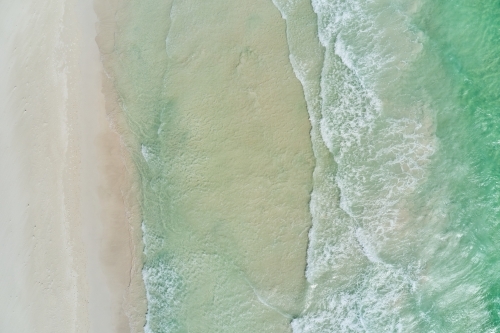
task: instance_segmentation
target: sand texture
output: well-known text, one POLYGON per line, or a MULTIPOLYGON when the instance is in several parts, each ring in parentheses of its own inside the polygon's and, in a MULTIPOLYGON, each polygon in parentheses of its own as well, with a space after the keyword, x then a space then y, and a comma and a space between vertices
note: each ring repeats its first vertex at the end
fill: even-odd
POLYGON ((139 219, 134 171, 121 137, 114 129, 112 117, 108 117, 105 95, 113 96, 105 91, 99 53, 95 39, 95 16, 92 1, 34 1, 0 2, 0 48, 0 109, 0 185, 0 263, 2 271, 0 278, 0 332, 138 332, 142 330, 145 305, 141 276, 139 219))

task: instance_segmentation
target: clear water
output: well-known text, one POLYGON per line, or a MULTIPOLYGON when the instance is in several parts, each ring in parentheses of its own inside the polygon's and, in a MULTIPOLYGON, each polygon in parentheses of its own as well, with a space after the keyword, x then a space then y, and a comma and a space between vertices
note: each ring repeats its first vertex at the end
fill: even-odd
POLYGON ((146 332, 291 332, 290 320, 302 312, 307 283, 305 275, 306 255, 311 217, 308 210, 314 161, 309 132, 311 127, 301 86, 288 59, 288 49, 285 32, 286 26, 272 2, 262 0, 250 2, 141 0, 128 2, 118 13, 118 26, 110 71, 114 78, 131 134, 131 147, 141 177, 145 257, 143 275, 147 292, 148 306, 146 332))
POLYGON ((143 182, 144 239, 146 246, 144 276, 148 293, 148 332, 291 332, 298 333, 389 332, 500 332, 500 154, 500 66, 500 3, 496 1, 437 0, 275 0, 273 4, 220 1, 131 1, 124 10, 125 23, 117 44, 115 68, 117 84, 136 143, 136 158, 143 182), (248 115, 267 94, 257 88, 272 79, 284 93, 279 97, 294 106, 284 119, 273 115, 256 124, 248 115), (276 39, 257 39, 285 25, 266 26, 280 20, 276 7, 285 20, 290 63, 303 89, 286 90, 297 83, 273 70, 290 66, 287 54, 275 61, 263 61, 264 55, 279 51, 272 46, 276 39), (246 149, 231 141, 229 150, 220 149, 220 143, 238 136, 246 149), (304 125, 304 97, 312 129, 304 125), (231 79, 230 70, 243 70, 244 75, 231 79), (269 147, 268 142, 283 142, 283 146, 269 147), (242 181, 252 170, 261 170, 242 181), (314 151, 314 173, 310 151, 314 151), (278 223, 284 215, 291 219, 278 223), (285 184, 274 189, 272 183, 285 184))
POLYGON ((287 20, 292 63, 304 86, 314 128, 312 135, 317 160, 311 206, 313 218, 308 255, 307 277, 310 284, 307 305, 302 315, 291 322, 295 332, 498 332, 500 325, 500 297, 498 285, 499 259, 499 145, 500 103, 498 96, 500 4, 491 1, 348 1, 312 0, 312 7, 318 22, 316 47, 311 42, 307 53, 301 48, 305 40, 315 40, 313 35, 306 36, 298 26, 308 7, 307 3, 275 2, 287 20), (321 67, 321 74, 317 75, 313 67, 321 67), (307 66, 312 58, 315 66, 307 66))

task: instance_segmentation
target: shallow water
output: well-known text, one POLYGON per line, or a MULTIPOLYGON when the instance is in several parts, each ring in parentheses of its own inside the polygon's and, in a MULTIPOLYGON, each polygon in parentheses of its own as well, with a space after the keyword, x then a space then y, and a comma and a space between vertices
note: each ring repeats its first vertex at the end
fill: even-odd
POLYGON ((308 233, 311 223, 308 205, 311 190, 314 161, 309 134, 311 128, 300 82, 295 78, 288 56, 284 22, 271 2, 171 1, 129 1, 122 10, 123 24, 118 29, 113 74, 124 112, 134 139, 132 147, 141 178, 145 264, 143 272, 148 301, 146 332, 291 332, 290 320, 301 313, 307 284, 305 270, 308 233))
POLYGON ((135 155, 143 186, 145 260, 144 277, 148 294, 147 332, 454 332, 498 332, 500 325, 500 289, 497 277, 500 270, 499 185, 500 102, 498 97, 500 32, 500 6, 493 1, 435 0, 278 0, 251 2, 132 0, 122 9, 112 74, 135 141, 135 155))

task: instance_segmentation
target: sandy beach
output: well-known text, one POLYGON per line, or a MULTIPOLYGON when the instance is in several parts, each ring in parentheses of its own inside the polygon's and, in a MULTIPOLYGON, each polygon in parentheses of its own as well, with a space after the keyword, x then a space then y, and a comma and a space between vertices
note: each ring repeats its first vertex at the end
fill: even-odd
POLYGON ((0 152, 0 198, 0 268, 0 332, 141 332, 144 324, 145 302, 141 273, 140 225, 137 198, 137 179, 122 138, 114 128, 115 117, 110 117, 106 106, 112 105, 113 93, 106 92, 98 47, 95 41, 97 20, 91 0, 41 2, 40 1, 1 2, 0 57, 0 152))
POLYGON ((499 74, 500 7, 492 1, 370 0, 21 0, 0 2, 0 333, 203 333, 500 332, 500 208, 500 131, 499 74))
POLYGON ((190 332, 290 332, 290 320, 302 311, 307 285, 305 277, 307 235, 311 222, 308 208, 314 165, 304 93, 290 65, 285 22, 271 1, 243 2, 166 2, 57 0, 48 3, 28 0, 0 6, 2 28, 0 32, 0 106, 0 185, 0 268, 0 332, 157 332, 188 327, 190 332), (149 312, 143 278, 148 282, 149 312), (144 220, 144 238, 146 247, 144 252, 141 225, 144 220))

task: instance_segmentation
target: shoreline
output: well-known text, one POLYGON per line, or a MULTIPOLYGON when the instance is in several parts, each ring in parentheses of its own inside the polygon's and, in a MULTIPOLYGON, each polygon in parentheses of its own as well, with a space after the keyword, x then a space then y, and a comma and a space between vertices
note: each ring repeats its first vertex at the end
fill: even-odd
MULTIPOLYGON (((262 329, 288 332, 290 319, 302 310, 307 284, 304 273, 311 220, 310 203, 314 160, 309 133, 311 129, 303 89, 290 64, 285 23, 272 3, 261 2, 245 5, 214 3, 214 7, 231 19, 226 22, 196 20, 185 4, 177 3, 168 23, 168 52, 164 53, 164 36, 156 36, 158 53, 143 56, 167 57, 169 78, 164 82, 151 65, 149 76, 137 70, 146 85, 156 81, 158 96, 153 94, 136 105, 130 119, 124 113, 126 102, 134 102, 137 82, 124 71, 134 64, 127 59, 129 38, 136 38, 131 21, 143 25, 148 13, 137 13, 138 4, 124 1, 60 0, 45 6, 30 0, 13 17, 25 20, 18 26, 11 22, 12 55, 0 60, 0 71, 11 74, 1 87, 8 103, 1 122, 7 125, 0 146, 10 156, 0 165, 1 183, 10 183, 2 195, 16 197, 10 201, 19 204, 10 220, 1 220, 6 230, 15 229, 14 249, 1 251, 0 264, 16 266, 15 279, 0 277, 2 285, 14 287, 0 294, 0 307, 9 306, 12 299, 19 300, 9 320, 0 319, 0 331, 33 332, 145 332, 147 302, 142 273, 144 255, 141 228, 141 204, 147 205, 152 193, 141 193, 141 177, 149 177, 148 171, 139 169, 144 162, 137 147, 154 143, 138 136, 128 121, 142 125, 141 110, 156 111, 142 102, 158 102, 169 109, 171 100, 178 100, 178 126, 164 132, 156 129, 157 139, 188 150, 186 154, 173 149, 164 154, 180 154, 179 164, 171 168, 184 199, 174 207, 183 218, 172 222, 186 221, 190 226, 168 242, 169 250, 179 256, 179 271, 189 272, 187 257, 193 253, 203 266, 197 270, 210 273, 198 281, 195 274, 182 277, 194 287, 200 284, 204 286, 182 304, 187 306, 178 312, 187 321, 192 308, 200 320, 190 324, 204 330, 232 320, 229 314, 231 293, 240 294, 240 312, 251 306, 254 315, 265 315, 262 329), (214 320, 199 312, 198 299, 208 308, 215 293, 222 302, 212 309, 229 316, 214 320), (201 32, 204 24, 214 31, 206 38, 188 33, 185 27, 201 32), (175 135, 175 131, 186 131, 186 147, 175 135), (231 281, 227 290, 217 289, 225 281, 231 281), (222 100, 214 98, 222 90, 227 92, 222 100), (17 114, 23 106, 29 105, 25 113, 17 114), (16 141, 17 148, 8 145, 16 141), (16 264, 20 257, 24 265, 16 264)), ((194 13, 204 19, 212 7, 204 4, 194 13)), ((147 115, 144 121, 153 121, 157 115, 147 115)), ((170 121, 161 114, 162 127, 170 121)), ((148 223, 157 221, 153 213, 148 223)))
POLYGON ((0 294, 0 332, 120 332, 124 331, 141 332, 144 324, 145 298, 141 275, 142 255, 137 176, 121 136, 114 127, 116 120, 110 117, 109 100, 114 95, 105 83, 99 50, 95 41, 97 19, 92 0, 59 1, 44 5, 34 1, 0 6, 5 16, 5 29, 0 41, 4 49, 8 49, 0 60, 0 71, 7 80, 2 80, 1 90, 4 112, 1 116, 3 126, 0 146, 4 159, 0 165, 3 203, 1 223, 4 230, 0 264, 12 267, 11 272, 0 277, 4 289, 0 294))
MULTIPOLYGON (((102 207, 101 218, 107 222, 102 224, 100 235, 94 232, 99 226, 89 227, 89 245, 101 240, 101 247, 94 261, 102 266, 110 293, 109 306, 102 304, 99 289, 95 288, 94 313, 89 316, 99 323, 105 321, 109 314, 109 308, 114 319, 107 327, 95 328, 95 332, 109 331, 111 327, 118 332, 142 332, 145 321, 146 303, 142 275, 142 241, 139 200, 140 192, 138 174, 127 147, 126 128, 119 126, 123 121, 117 97, 112 83, 106 75, 103 65, 103 56, 96 41, 99 34, 99 20, 96 8, 101 1, 85 1, 88 7, 87 12, 93 15, 88 27, 90 34, 88 41, 92 48, 94 69, 93 81, 101 83, 94 89, 94 96, 99 95, 99 111, 94 118, 98 118, 102 130, 95 134, 95 153, 101 162, 99 166, 101 174, 100 185, 95 184, 94 189, 99 188, 99 201, 102 207)), ((92 167, 93 159, 89 158, 88 170, 92 167)), ((93 127, 89 122, 88 132, 93 127)))
POLYGON ((148 323, 152 329, 188 326, 192 332, 234 330, 289 331, 289 318, 300 314, 304 300, 306 285, 304 273, 310 218, 309 205, 314 159, 309 134, 311 126, 308 117, 302 88, 290 65, 285 23, 271 2, 242 3, 210 2, 201 4, 188 2, 152 2, 145 6, 139 2, 127 2, 125 7, 102 14, 104 18, 116 18, 119 33, 114 40, 113 28, 105 21, 101 50, 109 54, 110 74, 116 80, 136 141, 134 145, 144 188, 142 202, 146 234, 146 283, 152 299, 148 323), (244 313, 247 321, 233 322, 234 313, 244 313), (249 324, 253 316, 265 316, 264 322, 249 324))

